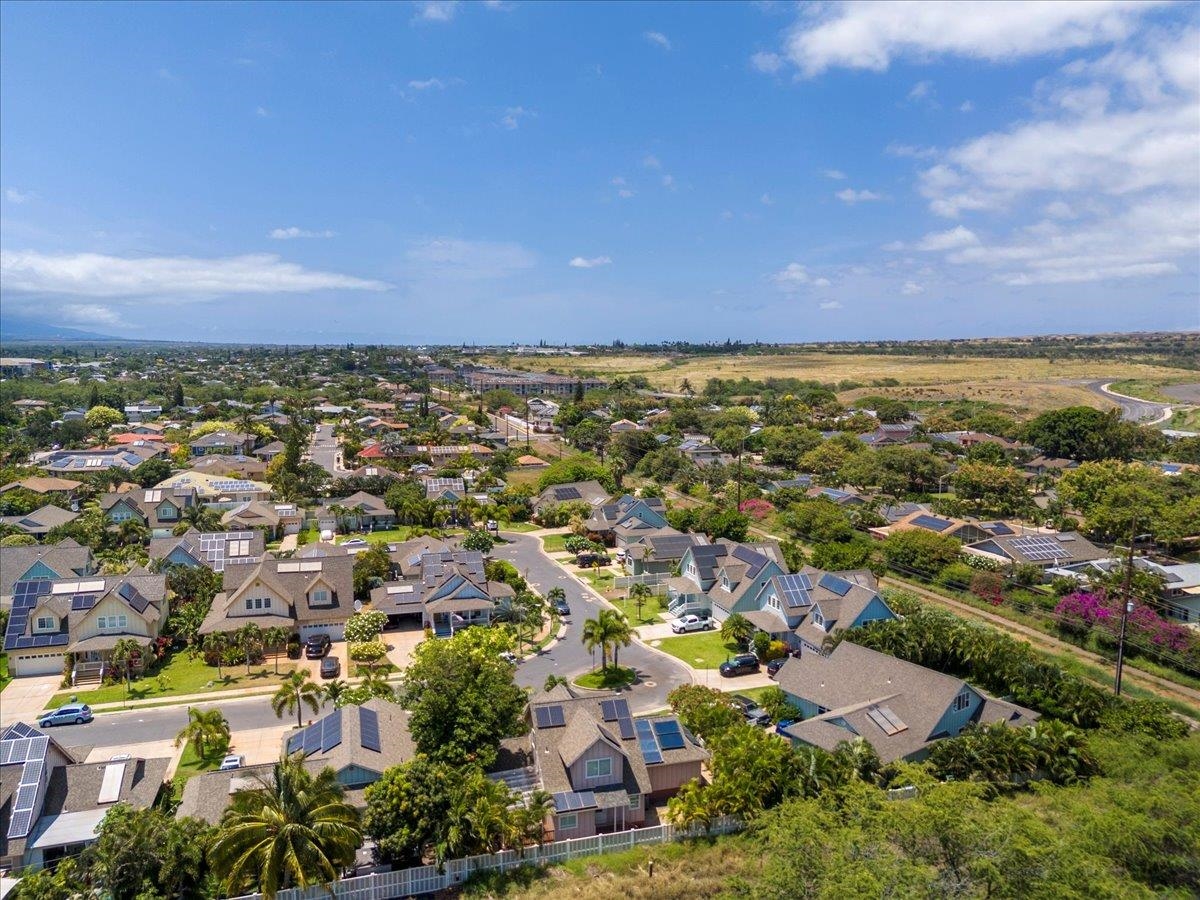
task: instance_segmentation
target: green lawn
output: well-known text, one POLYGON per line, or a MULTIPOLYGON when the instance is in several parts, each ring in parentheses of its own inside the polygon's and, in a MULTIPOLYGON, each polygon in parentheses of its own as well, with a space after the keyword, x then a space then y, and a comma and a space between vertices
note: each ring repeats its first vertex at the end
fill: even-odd
POLYGON ((592 587, 601 592, 609 590, 613 588, 615 575, 612 571, 589 569, 577 569, 576 570, 592 587))
MULTIPOLYGON (((263 666, 252 666, 248 676, 244 665, 223 668, 222 677, 218 677, 217 668, 206 666, 201 653, 193 657, 186 651, 175 652, 153 675, 132 681, 127 699, 137 700, 221 691, 233 689, 276 685, 294 665, 290 660, 279 659, 280 677, 275 676, 273 659, 263 666), (165 691, 159 683, 158 674, 165 674, 165 691)), ((68 689, 53 696, 46 708, 56 707, 64 701, 64 695, 76 695, 79 702, 91 704, 122 702, 127 698, 125 684, 121 683, 83 691, 68 689)))
POLYGON ((198 774, 217 770, 228 749, 227 745, 211 749, 205 757, 199 757, 193 744, 190 740, 185 746, 179 763, 172 781, 172 793, 175 804, 182 798, 185 781, 198 774))
POLYGON ((594 690, 618 688, 631 684, 636 677, 636 673, 633 669, 624 667, 614 667, 610 665, 606 668, 585 674, 575 679, 574 683, 581 687, 594 690))
POLYGON ((657 615, 666 608, 666 597, 651 596, 646 598, 642 606, 642 613, 640 618, 637 614, 637 606, 633 601, 626 598, 610 600, 613 605, 626 616, 631 625, 635 627, 648 624, 656 624, 661 622, 657 615))
POLYGON ((546 553, 562 552, 566 549, 564 545, 567 538, 571 536, 570 534, 554 534, 542 536, 543 547, 546 553))
POLYGON ((498 520, 499 531, 506 531, 524 533, 539 530, 540 526, 530 522, 507 522, 503 520, 498 520))
POLYGON ((663 639, 654 646, 658 649, 680 659, 696 669, 715 669, 723 662, 740 652, 740 648, 733 642, 726 643, 722 638, 719 631, 710 631, 663 639))
POLYGON ((0 691, 12 680, 8 670, 8 659, 6 653, 0 653, 0 691))

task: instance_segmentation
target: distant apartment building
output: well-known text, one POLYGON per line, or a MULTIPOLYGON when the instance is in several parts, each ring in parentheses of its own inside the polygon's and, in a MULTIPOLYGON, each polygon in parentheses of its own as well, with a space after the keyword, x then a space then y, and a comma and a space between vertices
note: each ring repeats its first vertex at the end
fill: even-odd
POLYGON ((460 372, 460 379, 472 392, 483 393, 492 390, 508 390, 520 396, 535 396, 546 395, 562 397, 571 397, 580 384, 585 391, 604 387, 604 382, 597 378, 568 376, 546 373, 524 372, 492 368, 462 368, 460 372))

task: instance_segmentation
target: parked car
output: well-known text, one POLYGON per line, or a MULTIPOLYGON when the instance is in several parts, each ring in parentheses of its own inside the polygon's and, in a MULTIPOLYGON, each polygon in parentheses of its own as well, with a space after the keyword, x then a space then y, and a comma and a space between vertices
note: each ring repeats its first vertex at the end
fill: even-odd
POLYGON ((340 546, 348 548, 359 547, 366 547, 368 542, 366 540, 359 538, 352 538, 354 539, 349 539, 343 542, 340 546))
POLYGON ((502 659, 511 664, 516 665, 519 661, 519 657, 515 654, 509 651, 504 651, 499 654, 502 659))
POLYGON ((498 531, 498 525, 497 521, 493 519, 489 519, 486 523, 486 530, 494 532, 498 531))
POLYGON ((553 611, 561 617, 568 616, 571 614, 571 610, 566 600, 562 598, 556 598, 553 602, 553 611))
POLYGON ((775 732, 786 737, 785 729, 799 721, 799 719, 791 718, 785 719, 778 722, 775 727, 775 732))
POLYGON ((42 714, 38 717, 38 725, 44 727, 71 724, 80 724, 91 722, 94 718, 89 706, 85 704, 69 703, 42 714))
POLYGON ((752 653, 738 655, 720 665, 718 672, 723 677, 731 677, 758 672, 760 668, 758 658, 752 653))
POLYGON ((324 657, 329 651, 331 647, 331 640, 329 636, 324 634, 310 636, 305 643, 305 656, 309 659, 319 659, 324 657))
POLYGON ((582 568, 608 566, 611 561, 609 556, 605 553, 589 552, 579 553, 576 559, 576 564, 582 568))
POLYGON ((226 771, 239 769, 243 767, 244 763, 244 757, 239 754, 232 754, 224 757, 219 767, 219 771, 226 771))
POLYGON ((734 694, 729 697, 730 702, 741 711, 749 724, 765 726, 770 725, 770 715, 752 699, 744 695, 734 694))
POLYGON ((716 627, 715 622, 709 617, 690 614, 679 618, 671 623, 671 630, 677 634, 708 630, 712 629, 716 627))
POLYGON ((789 657, 787 656, 783 656, 772 660, 767 663, 766 670, 768 675, 773 678, 776 675, 786 662, 789 657))
POLYGON ((320 669, 320 678, 337 678, 340 674, 340 661, 335 657, 327 656, 321 660, 320 669))

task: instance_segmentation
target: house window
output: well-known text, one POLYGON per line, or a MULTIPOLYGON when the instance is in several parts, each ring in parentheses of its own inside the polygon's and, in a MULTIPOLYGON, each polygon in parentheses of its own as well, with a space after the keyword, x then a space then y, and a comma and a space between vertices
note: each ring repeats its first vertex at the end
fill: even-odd
POLYGON ((612 773, 612 762, 611 758, 602 758, 600 759, 588 760, 586 764, 586 778, 591 779, 610 776, 612 773))
POLYGON ((819 611, 814 609, 812 616, 812 620, 813 624, 823 628, 825 624, 825 621, 819 611))
POLYGON ((248 597, 245 601, 245 607, 248 612, 253 609, 254 600, 248 597))
POLYGON ((45 616, 37 617, 36 624, 37 630, 42 631, 52 630, 56 625, 53 617, 45 616))
POLYGON ((578 827, 578 817, 576 813, 566 814, 558 816, 558 830, 572 830, 578 827))
POLYGON ((158 515, 161 520, 175 520, 178 516, 178 510, 172 505, 168 504, 164 504, 158 508, 158 515))
POLYGON ((965 691, 957 695, 953 703, 953 707, 954 711, 961 711, 969 708, 971 701, 971 695, 969 691, 965 691))
POLYGON ((99 629, 122 629, 127 627, 128 620, 126 615, 122 614, 121 615, 99 616, 97 622, 99 629))
POLYGON ((327 605, 329 602, 329 592, 323 588, 312 592, 311 597, 312 604, 317 605, 327 605))
POLYGON ((640 794, 631 794, 629 798, 629 808, 635 810, 641 808, 641 798, 640 794))

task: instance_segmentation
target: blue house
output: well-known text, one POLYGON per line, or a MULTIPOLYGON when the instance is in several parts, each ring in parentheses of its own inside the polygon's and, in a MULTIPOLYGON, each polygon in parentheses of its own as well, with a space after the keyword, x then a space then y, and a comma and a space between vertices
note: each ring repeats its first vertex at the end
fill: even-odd
POLYGON ((621 548, 640 541, 644 537, 670 528, 665 513, 665 507, 662 498, 638 498, 626 494, 597 507, 585 524, 588 532, 597 535, 606 543, 621 548))
POLYGON ((969 724, 1003 723, 1015 726, 1032 724, 1038 717, 1033 711, 993 698, 960 679, 843 640, 826 656, 808 651, 789 659, 775 677, 781 689, 802 714, 803 720, 783 729, 783 734, 798 745, 809 745, 832 751, 839 743, 862 738, 872 745, 884 764, 899 760, 920 761, 926 757, 934 741, 959 735, 969 724))
POLYGON ((734 613, 746 614, 758 610, 758 597, 771 578, 787 574, 781 550, 776 543, 742 544, 722 539, 713 544, 693 546, 686 551, 680 561, 680 576, 668 580, 668 604, 671 615, 706 614, 721 622, 734 613))
POLYGON ((868 573, 832 573, 806 566, 799 573, 776 575, 769 580, 754 600, 753 609, 742 612, 757 628, 789 646, 793 650, 821 652, 826 639, 837 632, 872 622, 896 619, 896 615, 876 590, 874 577, 868 573))

